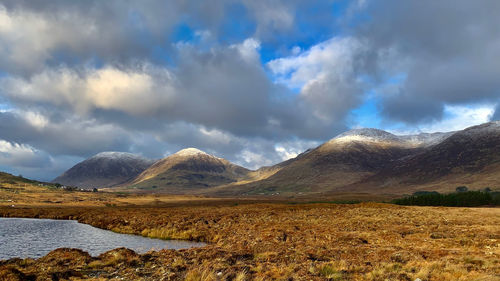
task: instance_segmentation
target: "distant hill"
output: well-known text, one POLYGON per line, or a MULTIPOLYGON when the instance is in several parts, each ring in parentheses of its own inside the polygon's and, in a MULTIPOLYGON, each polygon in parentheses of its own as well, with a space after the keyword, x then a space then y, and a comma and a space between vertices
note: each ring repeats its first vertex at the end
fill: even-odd
POLYGON ((134 154, 122 152, 102 152, 77 164, 52 181, 55 183, 83 188, 104 187, 109 187, 124 183, 134 178, 150 166, 154 161, 134 154))
POLYGON ((0 184, 16 184, 23 183, 36 184, 43 183, 38 181, 28 179, 21 176, 15 176, 11 174, 3 172, 0 172, 0 184))
POLYGON ((160 160, 155 163, 131 181, 128 185, 138 189, 172 193, 189 193, 213 187, 232 183, 242 179, 248 176, 249 170, 231 163, 224 159, 216 157, 194 148, 187 148, 160 160))

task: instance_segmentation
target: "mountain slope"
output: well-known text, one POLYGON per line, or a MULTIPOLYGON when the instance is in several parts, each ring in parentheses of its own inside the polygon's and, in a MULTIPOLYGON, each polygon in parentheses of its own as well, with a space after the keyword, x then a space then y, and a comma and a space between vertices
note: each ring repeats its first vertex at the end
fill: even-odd
POLYGON ((33 185, 41 184, 45 184, 45 183, 38 181, 25 178, 21 176, 15 176, 11 174, 4 172, 0 172, 0 188, 4 183, 5 185, 12 184, 35 184, 33 185))
POLYGON ((128 184, 132 187, 141 189, 172 193, 188 193, 197 190, 232 183, 247 177, 249 170, 231 163, 227 160, 210 155, 200 150, 193 148, 187 148, 158 161, 139 175, 128 184))
POLYGON ((377 191, 383 190, 402 191, 412 187, 416 189, 424 187, 435 190, 451 191, 458 185, 472 185, 477 187, 494 186, 500 185, 500 122, 496 121, 468 128, 455 133, 441 142, 407 158, 396 161, 381 171, 357 185, 347 188, 353 190, 365 190, 370 187, 377 191))
POLYGON ((316 193, 330 191, 357 182, 378 172, 395 160, 408 156, 420 150, 420 146, 384 131, 373 129, 357 129, 342 134, 318 147, 300 155, 292 160, 288 160, 286 165, 277 168, 278 170, 267 178, 247 184, 237 185, 217 190, 216 194, 256 194, 285 193, 289 194, 298 193, 316 193))
POLYGON ((153 161, 134 154, 121 152, 102 152, 92 157, 77 164, 52 181, 65 185, 81 187, 82 188, 105 187, 109 187, 124 183, 132 179, 138 175, 151 165, 153 161))

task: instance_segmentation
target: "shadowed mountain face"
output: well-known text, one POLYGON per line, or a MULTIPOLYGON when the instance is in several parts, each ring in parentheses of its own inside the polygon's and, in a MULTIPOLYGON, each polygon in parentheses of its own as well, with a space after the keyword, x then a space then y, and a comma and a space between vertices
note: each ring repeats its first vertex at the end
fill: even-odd
POLYGON ((52 181, 65 185, 81 187, 82 188, 109 187, 124 183, 132 179, 138 175, 151 165, 154 161, 133 154, 121 152, 102 152, 84 161, 79 163, 52 181))
POLYGON ((376 187, 375 190, 384 189, 402 189, 406 186, 420 186, 437 183, 433 188, 438 189, 445 187, 449 183, 460 185, 470 184, 479 186, 500 185, 500 122, 491 122, 482 125, 471 127, 455 133, 439 143, 408 157, 394 162, 385 169, 365 180, 355 189, 362 190, 370 186, 376 187))
POLYGON ((307 193, 385 193, 396 194, 409 193, 422 189, 444 191, 453 191, 456 186, 467 185, 473 188, 495 187, 500 185, 500 122, 491 122, 456 132, 397 136, 384 131, 373 129, 356 129, 342 134, 322 145, 287 162, 287 164, 276 168, 276 172, 267 178, 253 182, 216 191, 220 194, 262 194, 279 193, 284 194, 307 193))
MULTIPOLYGON (((315 149, 309 150, 295 158, 271 167, 267 167, 259 170, 261 174, 268 173, 268 177, 257 180, 253 182, 235 185, 230 188, 223 188, 215 191, 216 194, 224 195, 239 194, 304 194, 330 192, 351 192, 345 187, 350 187, 393 167, 394 163, 404 162, 413 156, 426 151, 451 136, 454 132, 399 136, 377 129, 355 129, 339 135, 315 149)), ((356 192, 370 192, 372 187, 366 186, 356 192)))
POLYGON ((131 181, 130 185, 135 188, 154 191, 173 193, 187 193, 206 188, 223 185, 235 182, 247 176, 249 170, 231 163, 224 159, 213 156, 194 148, 187 148, 158 161, 131 181))
MULTIPOLYGON (((274 167, 274 173, 267 178, 257 181, 217 191, 220 194, 229 194, 233 193, 252 194, 286 193, 290 194, 297 193, 315 193, 329 191, 357 182, 381 170, 393 161, 412 154, 421 149, 410 142, 400 139, 396 136, 383 131, 372 129, 365 129, 361 130, 354 130, 343 134, 314 149, 308 151, 291 160, 288 160, 285 164, 274 167)), ((273 171, 272 167, 265 169, 273 171)))

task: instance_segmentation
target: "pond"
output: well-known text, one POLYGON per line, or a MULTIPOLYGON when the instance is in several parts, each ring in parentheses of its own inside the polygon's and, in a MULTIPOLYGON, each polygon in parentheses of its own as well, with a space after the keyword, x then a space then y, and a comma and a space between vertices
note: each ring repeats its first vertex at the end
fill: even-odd
POLYGON ((61 247, 68 248, 78 248, 83 250, 94 256, 115 248, 124 247, 131 249, 138 253, 144 253, 150 250, 173 249, 184 249, 194 247, 200 247, 206 245, 205 243, 175 240, 169 240, 153 239, 136 235, 120 234, 109 231, 96 228, 89 225, 83 224, 70 220, 32 219, 19 218, 0 218, 0 260, 8 259, 16 257, 25 258, 29 257, 34 258, 38 258, 44 256, 53 250, 61 247))

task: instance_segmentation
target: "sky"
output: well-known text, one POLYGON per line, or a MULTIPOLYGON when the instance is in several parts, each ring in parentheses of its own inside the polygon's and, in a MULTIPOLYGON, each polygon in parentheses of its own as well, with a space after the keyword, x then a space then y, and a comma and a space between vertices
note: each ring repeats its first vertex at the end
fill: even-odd
POLYGON ((252 169, 281 162, 353 128, 373 127, 399 134, 458 130, 500 118, 500 27, 500 0, 431 0, 409 1, 392 0, 312 1, 288 0, 143 1, 57 0, 38 1, 0 0, 0 170, 40 180, 51 180, 78 162, 102 151, 126 151, 157 160, 186 147, 194 147, 252 169))

